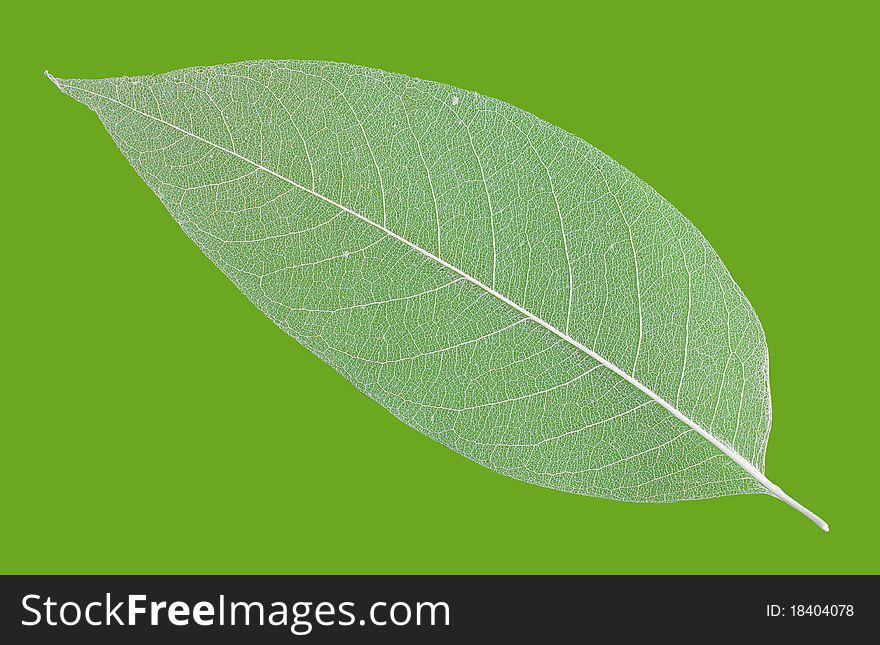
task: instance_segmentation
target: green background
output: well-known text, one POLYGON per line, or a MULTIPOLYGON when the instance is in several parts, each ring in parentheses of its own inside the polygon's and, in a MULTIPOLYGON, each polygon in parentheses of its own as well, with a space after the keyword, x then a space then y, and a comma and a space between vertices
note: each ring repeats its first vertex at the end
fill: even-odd
POLYGON ((291 573, 380 572, 880 572, 878 549, 876 287, 877 239, 876 36, 868 5, 837 3, 823 11, 785 4, 603 4, 355 3, 206 4, 160 3, 21 3, 7 9, 3 58, 2 387, 0 572, 291 573), (667 505, 629 504, 563 494, 517 482, 477 466, 403 425, 266 320, 192 244, 126 162, 93 114, 63 95, 41 73, 47 67, 58 77, 98 77, 155 73, 188 66, 261 58, 316 58, 351 62, 449 83, 511 102, 586 139, 646 179, 694 222, 720 254, 762 318, 770 345, 775 421, 767 456, 767 475, 832 525, 828 535, 774 498, 751 496, 667 505))

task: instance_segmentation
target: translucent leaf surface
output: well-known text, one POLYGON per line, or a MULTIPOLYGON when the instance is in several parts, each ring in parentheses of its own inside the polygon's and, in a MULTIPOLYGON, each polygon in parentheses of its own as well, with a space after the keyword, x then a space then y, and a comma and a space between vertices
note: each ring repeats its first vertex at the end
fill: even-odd
POLYGON ((200 249, 277 325, 408 425, 488 468, 528 482, 573 493, 637 502, 667 502, 748 493, 771 493, 828 527, 764 477, 764 456, 771 420, 767 346, 756 314, 710 245, 688 220, 644 182, 583 140, 506 103, 446 85, 349 65, 323 62, 261 61, 177 71, 156 76, 94 80, 53 80, 63 91, 95 111, 129 162, 200 249))

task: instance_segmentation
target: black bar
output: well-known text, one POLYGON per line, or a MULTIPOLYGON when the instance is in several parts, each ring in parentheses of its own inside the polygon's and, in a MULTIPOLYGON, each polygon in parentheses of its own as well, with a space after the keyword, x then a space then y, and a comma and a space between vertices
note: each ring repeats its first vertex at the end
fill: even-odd
MULTIPOLYGON (((812 576, 338 576, 7 576, 0 579, 1 643, 61 642, 120 643, 142 638, 161 643, 226 642, 360 642, 366 641, 425 643, 484 638, 497 642, 631 642, 636 636, 683 642, 762 638, 770 634, 844 637, 873 633, 879 604, 876 577, 812 576), (234 602, 263 602, 264 623, 274 609, 279 622, 283 602, 287 626, 245 626, 242 606, 236 609, 237 625, 230 625, 229 606, 234 602), (91 609, 92 622, 105 622, 107 593, 113 605, 127 602, 130 594, 147 596, 136 605, 145 609, 134 626, 116 624, 128 619, 126 603, 110 618, 112 626, 88 626, 83 613, 89 602, 100 602, 91 609), (188 620, 187 626, 173 626, 164 607, 157 609, 157 626, 150 625, 151 602, 186 602, 186 613, 178 605, 177 621, 188 620), (45 602, 51 596, 49 619, 60 622, 59 606, 66 602, 65 619, 73 623, 79 609, 80 619, 76 626, 48 626, 45 602), (199 619, 215 623, 209 626, 196 625, 191 612, 198 601, 209 603, 214 613, 211 618, 203 604, 199 619), (435 603, 435 625, 430 625, 430 605, 423 606, 419 626, 414 615, 419 603, 435 603), (297 606, 299 635, 292 634, 293 603, 312 603, 297 606), (407 604, 394 608, 394 621, 403 622, 409 612, 409 625, 393 625, 389 613, 395 601, 407 604), (333 604, 323 606, 320 625, 315 613, 320 602, 333 604), (386 626, 372 625, 370 609, 377 603, 372 615, 386 626), (448 605, 449 625, 444 624, 445 609, 436 602, 448 605), (218 626, 221 603, 226 625, 218 626), (36 620, 39 612, 41 622, 33 627, 21 624, 36 620), (28 605, 37 611, 25 609, 22 600, 29 596, 28 605)), ((259 607, 251 607, 253 623, 258 621, 259 607)))

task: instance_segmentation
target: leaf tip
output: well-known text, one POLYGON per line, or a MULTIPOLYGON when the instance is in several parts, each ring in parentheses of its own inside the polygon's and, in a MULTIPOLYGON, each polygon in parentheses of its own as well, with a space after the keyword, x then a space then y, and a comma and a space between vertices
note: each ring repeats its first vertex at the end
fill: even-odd
POLYGON ((60 84, 58 79, 51 74, 47 68, 45 71, 44 69, 44 75, 56 85, 60 90, 64 91, 60 84))

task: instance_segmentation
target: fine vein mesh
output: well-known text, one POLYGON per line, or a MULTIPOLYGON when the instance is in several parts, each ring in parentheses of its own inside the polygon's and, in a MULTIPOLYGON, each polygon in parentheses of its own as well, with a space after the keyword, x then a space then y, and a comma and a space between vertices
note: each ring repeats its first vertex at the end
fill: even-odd
POLYGON ((725 454, 643 392, 580 349, 444 265, 391 236, 388 231, 466 274, 620 368, 762 471, 771 415, 766 341, 754 311, 709 244, 690 222, 644 182, 583 140, 506 103, 446 85, 346 64, 296 61, 264 61, 183 70, 150 77, 59 81, 61 89, 94 110, 128 160, 189 236, 259 309, 279 326, 404 422, 474 461, 521 480, 564 491, 614 499, 664 502, 764 491, 764 487, 725 454))

